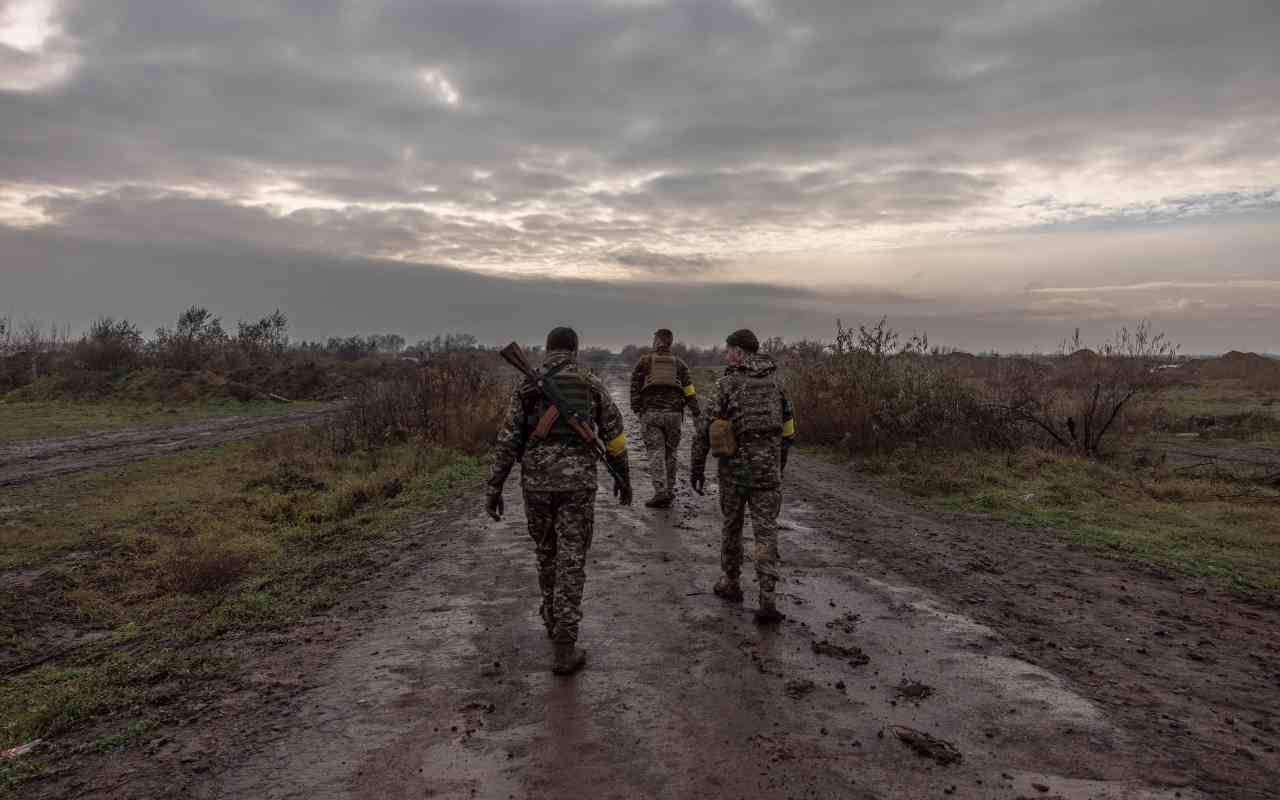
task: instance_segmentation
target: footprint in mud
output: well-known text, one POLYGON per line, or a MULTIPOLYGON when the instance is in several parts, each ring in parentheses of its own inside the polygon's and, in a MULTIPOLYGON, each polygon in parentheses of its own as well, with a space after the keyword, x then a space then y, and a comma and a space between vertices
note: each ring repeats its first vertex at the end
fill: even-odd
POLYGON ((854 646, 843 646, 824 640, 812 642, 811 647, 814 654, 847 659, 851 666, 856 667, 868 664, 870 659, 861 648, 854 646))
POLYGON ((955 746, 948 742, 921 731, 904 726, 892 726, 891 730, 895 736, 918 755, 922 757, 929 758, 944 766, 959 763, 963 760, 963 756, 955 746))
POLYGON ((794 699, 799 699, 815 691, 816 687, 814 681, 807 679, 794 679, 786 682, 785 687, 785 693, 794 699))
POLYGON ((857 625, 861 619, 860 615, 852 612, 846 612, 834 620, 826 622, 826 628, 848 634, 853 634, 857 625))
POLYGON ((918 703, 934 694, 935 690, 931 687, 918 681, 910 681, 905 678, 902 681, 896 688, 896 695, 898 699, 905 700, 911 702, 918 703))

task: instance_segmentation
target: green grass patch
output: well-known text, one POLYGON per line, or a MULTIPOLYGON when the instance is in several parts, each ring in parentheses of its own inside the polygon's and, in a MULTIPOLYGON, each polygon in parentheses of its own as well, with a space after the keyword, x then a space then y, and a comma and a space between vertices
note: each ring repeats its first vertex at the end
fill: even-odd
POLYGON ((238 416, 265 417, 320 407, 319 403, 284 403, 227 401, 172 405, 103 401, 0 401, 0 444, 36 439, 69 437, 139 427, 157 427, 198 421, 213 418, 238 416))
POLYGON ((975 451, 963 453, 902 453, 877 461, 873 472, 916 495, 955 511, 988 514, 1023 525, 1070 537, 1074 541, 1149 563, 1228 583, 1244 591, 1280 598, 1280 488, 1240 480, 1191 476, 1171 470, 1136 465, 1120 459, 1103 462, 1028 448, 1013 454, 975 451))
MULTIPOLYGON (((255 631, 284 629, 342 602, 359 583, 398 553, 397 531, 425 508, 483 479, 481 461, 459 453, 405 443, 370 452, 334 454, 308 431, 293 431, 260 440, 155 458, 118 469, 41 482, 7 491, 0 515, 0 673, 25 666, 53 653, 59 657, 6 678, 0 688, 0 749, 43 737, 64 755, 105 743, 114 747, 159 724, 181 718, 226 689, 243 667, 222 643, 255 631)), ((0 787, 26 781, 57 760, 33 756, 0 766, 0 787)))

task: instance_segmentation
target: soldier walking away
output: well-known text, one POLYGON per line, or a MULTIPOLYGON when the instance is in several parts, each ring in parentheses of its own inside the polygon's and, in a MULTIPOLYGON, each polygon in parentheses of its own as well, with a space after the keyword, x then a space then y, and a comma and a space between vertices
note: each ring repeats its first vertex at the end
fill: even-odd
POLYGON ((705 487, 705 465, 709 451, 717 455, 721 510, 723 515, 721 560, 723 575, 714 587, 714 594, 730 602, 741 602, 743 595, 739 581, 743 552, 742 538, 746 511, 750 509, 754 538, 754 557, 759 587, 759 607, 755 614, 757 624, 777 624, 783 617, 776 607, 775 588, 779 580, 777 522, 781 504, 781 480, 796 430, 791 402, 776 375, 776 366, 770 357, 760 354, 758 338, 749 330, 741 329, 726 337, 728 367, 713 389, 703 415, 697 424, 691 462, 691 486, 701 494, 705 487))
MULTIPOLYGON (((504 511, 502 488, 516 461, 522 463, 521 480, 529 534, 535 543, 541 596, 540 614, 554 646, 553 673, 570 674, 584 666, 587 654, 577 647, 587 552, 592 541, 597 487, 595 450, 560 415, 551 401, 533 381, 526 379, 513 393, 494 447, 485 511, 499 521, 504 511)), ((623 417, 601 380, 577 365, 578 336, 572 328, 558 327, 550 332, 546 341, 546 356, 539 375, 550 380, 604 446, 609 465, 621 479, 615 482, 614 492, 623 506, 632 503, 623 417)))
POLYGON ((689 409, 695 424, 700 414, 696 390, 686 363, 671 353, 674 337, 670 329, 659 329, 654 333, 653 352, 642 357, 633 369, 630 385, 630 405, 641 421, 649 471, 654 488, 654 496, 644 504, 651 508, 666 508, 672 505, 675 489, 678 447, 681 439, 684 407, 689 409))

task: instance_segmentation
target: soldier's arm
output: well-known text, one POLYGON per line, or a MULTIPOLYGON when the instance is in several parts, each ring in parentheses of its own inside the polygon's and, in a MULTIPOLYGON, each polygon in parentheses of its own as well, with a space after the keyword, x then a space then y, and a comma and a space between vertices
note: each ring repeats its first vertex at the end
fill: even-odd
POLYGON ((630 382, 630 407, 635 413, 640 413, 640 403, 641 395, 647 371, 645 368, 647 359, 642 356, 633 369, 630 382))
POLYGON ((604 385, 597 381, 596 386, 599 396, 598 416, 595 420, 601 441, 605 444, 606 452, 611 459, 619 457, 625 462, 626 458, 626 447, 625 426, 621 411, 604 385))
POLYGON ((696 418, 694 436, 691 451, 691 475, 701 475, 705 473, 706 463, 710 448, 709 431, 714 410, 720 407, 720 387, 718 382, 712 388, 708 404, 700 416, 696 418))
POLYGON ((788 462, 789 452, 794 441, 796 433, 794 410, 785 388, 779 385, 783 424, 782 431, 782 443, 780 461, 780 466, 784 473, 788 462))
POLYGON ((678 379, 682 387, 686 406, 690 412, 696 425, 700 415, 700 411, 696 388, 692 379, 691 371, 686 363, 681 359, 678 363, 678 379))
POLYGON ((518 388, 511 394, 503 420, 491 452, 491 469, 488 484, 491 490, 500 491, 519 457, 525 443, 525 413, 521 396, 518 388))

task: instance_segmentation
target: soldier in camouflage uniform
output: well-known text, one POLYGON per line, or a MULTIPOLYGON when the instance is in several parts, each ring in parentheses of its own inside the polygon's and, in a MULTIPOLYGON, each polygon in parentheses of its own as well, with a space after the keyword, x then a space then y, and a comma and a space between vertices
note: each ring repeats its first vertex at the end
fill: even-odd
POLYGON ((644 504, 652 508, 666 508, 672 504, 676 480, 677 450, 681 439, 684 407, 688 407, 695 423, 699 415, 698 399, 687 364, 670 352, 675 337, 669 329, 660 329, 654 333, 653 352, 642 357, 633 370, 630 385, 630 402, 632 410, 640 416, 650 475, 654 488, 654 496, 644 504))
MULTIPOLYGON (((514 391, 494 447, 485 509, 497 521, 504 511, 502 487, 517 460, 522 466, 521 480, 529 533, 535 544, 542 601, 539 611, 554 646, 553 673, 570 674, 585 665, 586 653, 576 647, 582 614, 580 607, 585 581, 585 560, 592 538, 597 487, 596 458, 591 448, 561 420, 547 426, 553 406, 532 383, 526 381, 514 391)), ((626 479, 629 475, 623 417, 601 380, 576 364, 578 338, 571 328, 556 328, 547 336, 546 355, 542 368, 569 402, 589 422, 604 445, 611 465, 626 479)), ((629 480, 615 485, 614 492, 624 506, 632 503, 629 480)))
POLYGON ((742 540, 746 511, 750 510, 754 536, 754 556, 759 587, 759 608, 754 616, 759 624, 775 624, 783 618, 776 605, 775 587, 779 579, 778 564, 777 520, 781 504, 781 478, 795 434, 793 410, 787 394, 777 377, 773 360, 758 353, 758 338, 746 329, 733 332, 726 340, 728 367, 715 385, 702 418, 697 425, 691 461, 691 486, 700 493, 705 487, 705 465, 711 445, 710 427, 716 418, 731 421, 737 454, 719 459, 718 473, 723 521, 721 554, 723 575, 714 588, 715 594, 731 602, 741 602, 743 595, 739 581, 743 553, 742 540))

